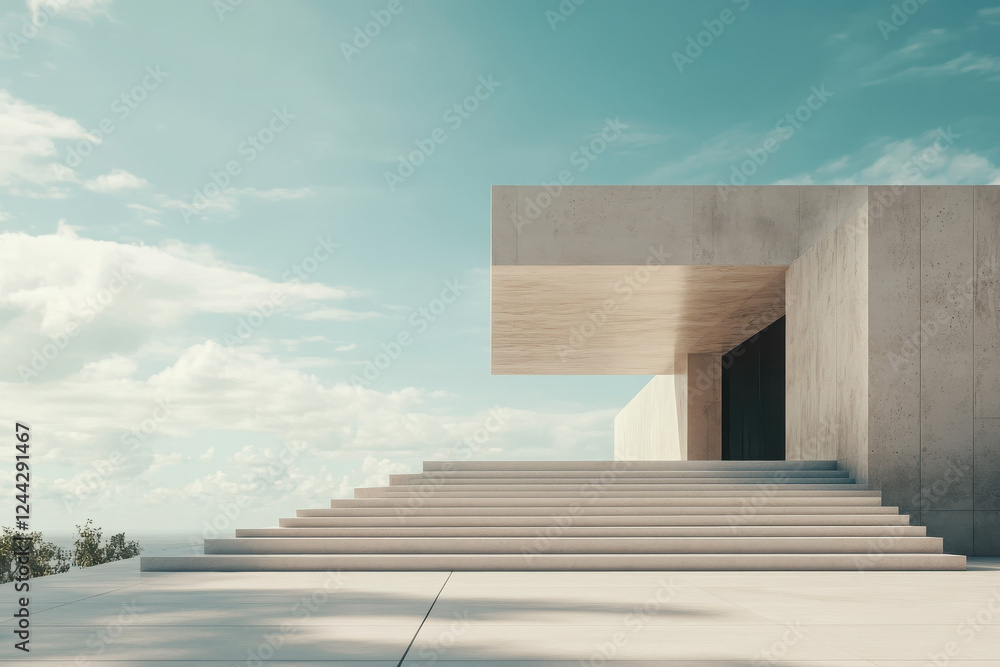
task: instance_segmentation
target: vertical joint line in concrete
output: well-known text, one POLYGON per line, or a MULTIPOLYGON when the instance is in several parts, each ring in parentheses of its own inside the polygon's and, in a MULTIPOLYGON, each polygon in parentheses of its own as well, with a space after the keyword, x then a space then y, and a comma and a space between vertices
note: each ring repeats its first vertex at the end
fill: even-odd
POLYGON ((520 266, 519 259, 520 235, 521 230, 519 225, 520 219, 520 211, 519 186, 513 186, 515 201, 515 220, 517 221, 515 224, 515 253, 514 262, 515 266, 520 266))
POLYGON ((976 465, 975 455, 976 449, 976 431, 977 403, 976 380, 976 350, 977 306, 979 269, 977 261, 978 223, 976 216, 977 208, 977 186, 972 186, 972 212, 973 238, 971 263, 972 275, 972 306, 971 310, 972 324, 972 371, 971 375, 972 415, 972 469, 971 473, 972 477, 972 553, 976 554, 976 522, 975 518, 976 502, 976 475, 975 471, 976 465))
POLYGON ((454 571, 450 571, 442 585, 417 629, 414 635, 400 659, 396 667, 402 667, 402 666, 409 651, 412 647, 418 635, 434 607, 454 571))

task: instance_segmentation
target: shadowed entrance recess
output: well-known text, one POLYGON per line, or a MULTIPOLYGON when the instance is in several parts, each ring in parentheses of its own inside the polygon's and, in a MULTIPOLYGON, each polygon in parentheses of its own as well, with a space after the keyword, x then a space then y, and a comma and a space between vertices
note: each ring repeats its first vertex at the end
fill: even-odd
POLYGON ((722 370, 722 460, 785 460, 785 319, 781 318, 743 343, 723 357, 722 370))

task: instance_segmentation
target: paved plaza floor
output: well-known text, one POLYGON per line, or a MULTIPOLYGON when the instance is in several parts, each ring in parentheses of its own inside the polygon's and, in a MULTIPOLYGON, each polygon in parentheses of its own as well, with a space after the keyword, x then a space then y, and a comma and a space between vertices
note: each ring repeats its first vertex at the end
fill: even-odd
POLYGON ((781 665, 788 667, 997 667, 1000 663, 1000 559, 970 559, 967 572, 338 572, 230 573, 140 572, 138 558, 31 581, 29 655, 14 650, 14 584, 0 586, 3 601, 0 664, 49 665, 263 665, 420 666, 663 665, 709 667, 781 665))

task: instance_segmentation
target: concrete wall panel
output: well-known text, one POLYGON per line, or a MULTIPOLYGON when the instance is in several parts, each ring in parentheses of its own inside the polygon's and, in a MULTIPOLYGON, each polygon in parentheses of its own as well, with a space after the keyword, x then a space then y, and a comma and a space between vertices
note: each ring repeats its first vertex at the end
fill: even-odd
POLYGON ((701 263, 720 265, 788 265, 799 256, 799 193, 795 187, 753 186, 738 188, 717 186, 712 194, 700 187, 694 221, 695 237, 694 257, 701 263))
POLYGON ((671 253, 667 264, 692 265, 692 186, 618 186, 611 188, 600 186, 565 186, 554 196, 543 186, 517 186, 517 202, 519 221, 517 258, 520 265, 644 265, 650 257, 650 245, 671 253))
POLYGON ((676 354, 674 361, 674 372, 673 376, 675 408, 677 416, 678 444, 682 460, 687 460, 688 444, 688 381, 688 354, 676 354))
POLYGON ((978 510, 1000 511, 1000 419, 976 419, 975 424, 974 483, 974 508, 978 510))
POLYGON ((801 186, 800 191, 800 209, 801 221, 799 233, 799 252, 800 256, 804 254, 821 240, 832 234, 842 220, 839 204, 841 186, 801 186))
POLYGON ((1000 554, 1000 511, 976 510, 974 514, 974 526, 973 530, 974 540, 972 555, 981 556, 995 556, 1000 554))
POLYGON ((837 300, 836 317, 838 382, 836 423, 839 428, 837 435, 837 458, 861 483, 868 480, 868 246, 867 231, 868 211, 866 205, 852 211, 844 219, 837 231, 837 300))
MULTIPOLYGON (((973 277, 973 187, 921 187, 921 316, 923 331, 921 358, 921 485, 925 506, 932 510, 973 510, 972 476, 973 454, 973 277)), ((971 514, 969 521, 971 538, 971 514)))
POLYGON ((1000 418, 1000 187, 976 187, 974 192, 975 246, 975 398, 976 402, 975 415, 981 418, 1000 418))
POLYGON ((692 192, 692 207, 693 211, 692 228, 692 255, 694 263, 701 264, 713 264, 715 259, 715 226, 714 228, 717 186, 694 186, 692 192))
POLYGON ((808 380, 809 374, 807 370, 811 368, 810 347, 805 343, 808 339, 807 318, 803 308, 805 291, 803 281, 806 272, 804 258, 792 263, 786 274, 785 285, 786 320, 786 429, 786 460, 805 460, 811 458, 804 453, 806 404, 810 395, 804 389, 804 385, 808 380))
POLYGON ((517 265, 517 251, 516 200, 517 194, 515 186, 493 186, 491 194, 491 219, 493 223, 491 242, 492 265, 517 265))
POLYGON ((920 316, 920 188, 873 187, 870 194, 868 311, 869 323, 869 406, 868 415, 869 483, 882 491, 884 501, 907 514, 919 509, 920 467, 920 350, 919 346, 920 316))
POLYGON ((974 513, 970 510, 937 510, 921 512, 921 523, 926 526, 928 535, 943 538, 945 553, 973 554, 974 544, 973 538, 974 530, 974 513))
POLYGON ((838 420, 838 395, 842 388, 838 383, 837 292, 839 255, 835 235, 829 236, 816 245, 817 260, 813 268, 815 290, 807 297, 811 305, 812 315, 809 325, 817 337, 816 358, 816 375, 813 379, 812 390, 817 396, 816 414, 807 424, 809 441, 816 443, 818 459, 837 459, 840 432, 844 429, 838 420), (830 425, 837 425, 831 434, 826 431, 830 425))
POLYGON ((688 376, 687 407, 688 420, 687 429, 687 456, 689 460, 721 460, 721 444, 722 440, 721 421, 722 416, 721 395, 722 369, 720 356, 712 354, 689 354, 687 369, 688 376))

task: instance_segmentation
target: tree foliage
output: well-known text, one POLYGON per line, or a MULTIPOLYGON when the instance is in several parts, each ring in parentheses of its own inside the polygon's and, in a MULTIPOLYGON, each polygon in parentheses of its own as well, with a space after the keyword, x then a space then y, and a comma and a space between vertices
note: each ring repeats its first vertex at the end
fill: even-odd
POLYGON ((28 543, 30 574, 31 578, 67 572, 71 566, 87 567, 134 557, 140 554, 141 548, 137 541, 126 541, 124 533, 115 534, 102 543, 102 529, 93 525, 89 518, 83 526, 78 526, 73 550, 64 549, 44 540, 41 532, 21 533, 4 526, 0 535, 0 584, 13 581, 18 567, 17 554, 28 543))
POLYGON ((7 583, 13 581, 18 565, 16 551, 23 548, 23 543, 29 541, 22 538, 30 538, 29 555, 29 564, 31 577, 36 577, 67 572, 70 568, 71 555, 69 551, 44 540, 41 532, 35 532, 23 534, 16 532, 11 528, 4 526, 0 538, 0 583, 7 583))
POLYGON ((80 567, 88 567, 134 557, 142 551, 138 541, 126 541, 124 533, 115 534, 102 544, 102 529, 92 526, 92 520, 88 519, 83 526, 77 526, 77 537, 74 544, 73 565, 80 567))

